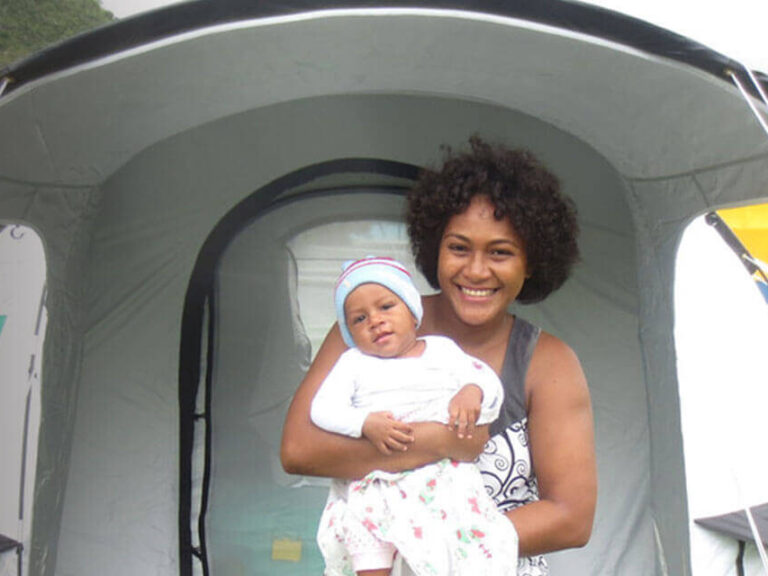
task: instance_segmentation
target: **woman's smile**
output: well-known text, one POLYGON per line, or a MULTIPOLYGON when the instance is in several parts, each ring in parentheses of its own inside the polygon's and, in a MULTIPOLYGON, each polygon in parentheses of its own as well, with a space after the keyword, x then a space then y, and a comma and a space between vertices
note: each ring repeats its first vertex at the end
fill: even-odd
POLYGON ((483 289, 466 287, 467 286, 458 286, 461 291, 466 295, 470 297, 478 297, 480 298, 484 297, 488 297, 494 294, 498 289, 487 288, 483 289))

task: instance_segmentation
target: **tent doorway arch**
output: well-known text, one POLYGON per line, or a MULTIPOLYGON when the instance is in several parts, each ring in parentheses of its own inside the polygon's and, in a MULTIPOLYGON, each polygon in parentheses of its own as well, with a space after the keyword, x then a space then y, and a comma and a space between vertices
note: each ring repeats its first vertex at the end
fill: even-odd
MULTIPOLYGON (((279 445, 283 417, 294 390, 309 364, 311 352, 300 311, 297 287, 299 267, 295 253, 297 235, 320 226, 326 231, 343 222, 341 235, 361 228, 350 222, 394 222, 401 219, 403 195, 419 170, 415 165, 375 159, 341 159, 306 167, 278 179, 250 195, 228 213, 213 230, 200 251, 187 291, 182 326, 179 375, 180 433, 179 506, 180 574, 191 575, 196 560, 206 575, 213 564, 217 573, 238 573, 248 567, 268 563, 270 573, 296 574, 298 561, 311 571, 322 569, 319 554, 300 550, 300 540, 313 540, 316 519, 311 513, 315 508, 318 516, 327 491, 308 481, 287 476, 279 463, 279 445), (285 500, 291 501, 293 514, 286 514, 285 500)), ((338 255, 343 261, 368 248, 356 237, 354 249, 343 246, 338 255)), ((320 291, 330 303, 332 283, 320 291)))

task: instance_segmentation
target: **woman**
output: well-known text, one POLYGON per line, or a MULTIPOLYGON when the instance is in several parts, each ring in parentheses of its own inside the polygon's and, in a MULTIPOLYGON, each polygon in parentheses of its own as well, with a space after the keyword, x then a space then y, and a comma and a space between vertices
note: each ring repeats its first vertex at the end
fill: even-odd
MULTIPOLYGON (((357 479, 375 469, 395 471, 416 467, 446 457, 471 461, 486 447, 477 463, 497 504, 519 533, 520 575, 541 575, 549 573, 540 554, 586 544, 591 533, 596 499, 596 476, 591 406, 587 384, 577 357, 565 343, 510 314, 507 307, 514 301, 525 303, 540 301, 562 285, 578 257, 576 216, 572 203, 560 194, 558 181, 529 153, 488 144, 472 137, 470 152, 448 156, 440 171, 426 170, 408 198, 408 228, 417 266, 439 293, 423 299, 424 314, 420 334, 440 334, 454 339, 467 353, 484 361, 500 375, 506 392, 502 415, 490 432, 482 427, 469 438, 432 423, 413 425, 413 442, 401 453, 383 457, 369 442, 326 433, 310 423, 309 411, 313 395, 345 347, 337 325, 331 330, 293 400, 285 421, 281 454, 284 467, 290 473, 357 479)), ((461 431, 468 423, 456 422, 461 431)))

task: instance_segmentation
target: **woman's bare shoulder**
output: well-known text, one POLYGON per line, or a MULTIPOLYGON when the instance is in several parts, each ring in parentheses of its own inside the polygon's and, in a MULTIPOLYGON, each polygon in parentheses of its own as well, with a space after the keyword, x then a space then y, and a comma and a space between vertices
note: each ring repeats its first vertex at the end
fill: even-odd
POLYGON ((576 357, 576 354, 568 344, 558 337, 546 331, 541 330, 537 344, 534 350, 534 356, 539 355, 544 356, 548 359, 552 359, 551 356, 567 355, 576 357))
POLYGON ((584 385, 586 381, 578 356, 568 344, 558 337, 543 330, 540 335, 532 356, 525 388, 530 392, 534 388, 562 384, 579 386, 584 385))

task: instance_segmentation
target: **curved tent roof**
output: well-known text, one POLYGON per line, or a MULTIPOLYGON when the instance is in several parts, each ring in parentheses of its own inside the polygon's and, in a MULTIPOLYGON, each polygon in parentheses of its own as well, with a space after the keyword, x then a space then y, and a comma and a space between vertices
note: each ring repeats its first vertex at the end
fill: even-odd
POLYGON ((447 95, 497 104, 540 118, 586 141, 629 177, 654 178, 701 169, 759 152, 741 136, 755 131, 755 120, 743 114, 745 103, 736 97, 727 71, 736 71, 746 86, 751 82, 738 63, 672 33, 602 9, 573 3, 474 2, 471 12, 459 3, 401 3, 390 9, 363 2, 290 3, 192 2, 173 6, 110 25, 66 42, 23 61, 8 71, 14 91, 4 97, 4 103, 17 119, 5 131, 16 135, 16 153, 5 157, 2 174, 26 181, 25 159, 34 159, 34 181, 89 185, 100 181, 137 153, 171 134, 257 107, 314 96, 355 93, 399 92, 447 95), (699 142, 700 127, 711 124, 711 110, 719 110, 721 124, 729 128, 717 138, 699 142), (76 124, 79 143, 59 142, 55 134, 71 134, 76 124), (679 129, 669 130, 668 117, 686 118, 679 129), (266 90, 259 88, 264 77, 280 79, 266 90), (362 52, 349 47, 364 46, 374 38, 373 50, 362 52), (36 126, 34 137, 21 128, 32 120, 36 126), (44 98, 51 105, 37 112, 33 107, 44 98), (187 98, 190 89, 199 90, 201 98, 187 98), (48 171, 40 170, 42 157, 48 157, 48 171), (130 129, 114 130, 117 119, 130 129), (17 97, 33 89, 35 98, 17 97), (444 41, 449 33, 454 40, 447 46, 444 41), (53 112, 64 107, 66 116, 53 112), (663 100, 664 110, 655 108, 663 100))
MULTIPOLYGON (((177 519, 178 509, 189 511, 190 484, 177 462, 187 462, 195 396, 178 399, 179 382, 200 368, 178 361, 185 338, 197 337, 200 351, 205 313, 189 321, 189 295, 197 289, 214 301, 225 274, 248 267, 246 241, 264 244, 269 236, 288 243, 298 227, 359 218, 396 218, 398 205, 375 195, 349 204, 349 212, 318 198, 329 183, 351 178, 339 166, 381 181, 380 165, 422 166, 438 160, 440 143, 460 146, 471 133, 532 149, 554 169, 581 209, 584 261, 574 280, 548 303, 523 312, 573 343, 587 367, 595 405, 601 492, 595 535, 588 549, 567 558, 576 572, 683 573, 689 570, 688 527, 672 332, 672 283, 675 251, 683 226, 698 213, 768 197, 768 139, 727 71, 749 83, 748 75, 736 62, 676 35, 609 11, 572 2, 401 2, 385 8, 373 2, 254 3, 234 1, 185 3, 122 21, 60 44, 6 70, 12 81, 0 99, 0 150, 0 218, 27 222, 39 231, 47 251, 50 309, 43 381, 43 414, 31 562, 35 573, 142 573, 150 565, 159 573, 190 572, 189 516, 177 519), (114 563, 127 541, 138 554, 114 563), (182 542, 179 558, 166 552, 178 539, 182 542), (196 274, 201 261, 211 261, 205 276, 196 274), (211 246, 224 229, 232 236, 211 246), (116 500, 116 486, 131 496, 116 500), (119 522, 122 513, 137 522, 119 522)), ((274 310, 291 309, 291 288, 274 292, 274 310)), ((243 311, 224 310, 234 324, 243 311)), ((265 455, 275 439, 265 432, 265 455)), ((285 395, 292 382, 270 392, 285 395)), ((287 343, 299 339, 279 331, 287 343)))

